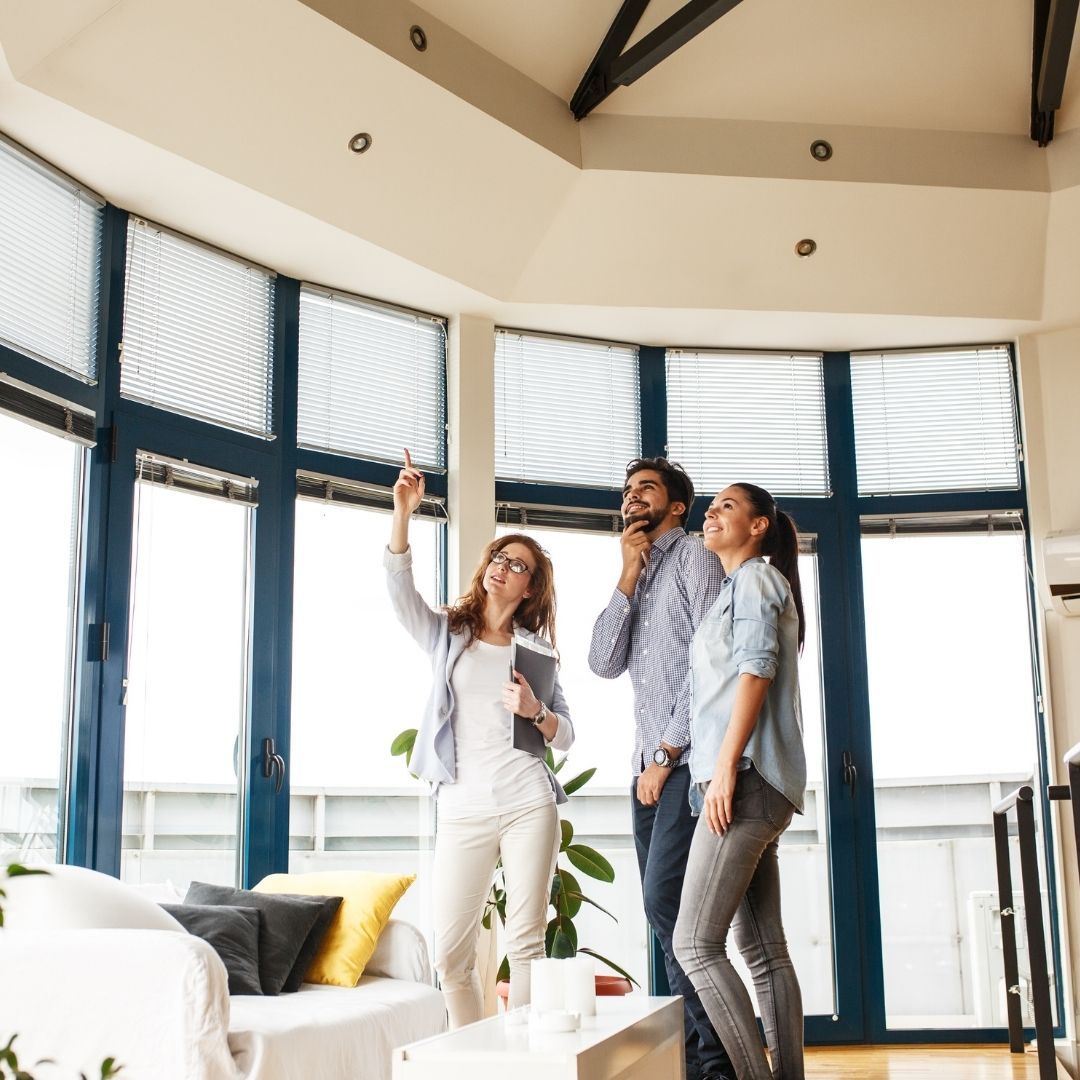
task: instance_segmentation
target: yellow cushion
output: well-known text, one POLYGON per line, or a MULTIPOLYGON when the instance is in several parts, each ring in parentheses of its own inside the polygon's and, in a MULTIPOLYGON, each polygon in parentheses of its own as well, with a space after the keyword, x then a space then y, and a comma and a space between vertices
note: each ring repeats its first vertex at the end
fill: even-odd
POLYGON ((272 874, 258 883, 254 890, 264 893, 341 896, 343 901, 305 978, 307 982, 347 987, 355 986, 374 951, 378 938, 397 902, 415 879, 415 875, 400 875, 363 871, 330 871, 299 874, 272 874))

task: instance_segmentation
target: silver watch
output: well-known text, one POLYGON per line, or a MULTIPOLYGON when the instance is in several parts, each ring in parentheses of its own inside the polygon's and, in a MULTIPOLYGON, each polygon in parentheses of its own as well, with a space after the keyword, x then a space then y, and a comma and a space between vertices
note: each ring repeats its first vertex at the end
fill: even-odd
POLYGON ((676 759, 672 757, 664 747, 660 747, 653 753, 653 759, 654 763, 663 768, 670 768, 674 767, 676 759))
POLYGON ((538 726, 543 723, 547 716, 548 712, 547 705, 541 702, 539 711, 535 716, 531 718, 531 722, 534 726, 538 726))

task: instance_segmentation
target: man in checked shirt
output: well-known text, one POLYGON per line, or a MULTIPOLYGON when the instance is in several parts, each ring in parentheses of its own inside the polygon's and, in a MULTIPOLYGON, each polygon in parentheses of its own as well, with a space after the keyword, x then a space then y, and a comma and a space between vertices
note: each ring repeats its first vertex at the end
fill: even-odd
POLYGON ((633 827, 646 915, 662 947, 671 992, 683 995, 685 1003, 687 1080, 735 1080, 735 1071, 694 990, 673 956, 671 941, 679 906, 684 872, 696 820, 691 816, 688 798, 690 775, 687 752, 690 740, 690 643, 695 629, 718 596, 724 576, 718 557, 705 549, 700 538, 689 536, 683 528, 694 498, 693 483, 681 467, 663 458, 636 459, 627 465, 622 508, 621 567, 616 589, 594 626, 589 655, 589 668, 600 677, 614 678, 628 670, 634 690, 635 730, 632 791, 633 827))

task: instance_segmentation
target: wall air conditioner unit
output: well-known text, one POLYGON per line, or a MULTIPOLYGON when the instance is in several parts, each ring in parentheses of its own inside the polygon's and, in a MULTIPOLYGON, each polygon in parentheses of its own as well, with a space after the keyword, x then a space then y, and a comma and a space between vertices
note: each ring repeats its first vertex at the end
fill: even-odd
POLYGON ((1080 532, 1060 532, 1047 535, 1043 541, 1044 572, 1053 605, 1058 612, 1065 615, 1080 615, 1080 532))

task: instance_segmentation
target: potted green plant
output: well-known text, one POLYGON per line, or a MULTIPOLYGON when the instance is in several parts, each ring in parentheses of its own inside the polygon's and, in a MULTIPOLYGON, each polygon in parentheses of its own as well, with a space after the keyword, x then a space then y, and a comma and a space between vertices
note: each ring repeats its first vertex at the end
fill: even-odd
MULTIPOLYGON (((12 1034, 4 1046, 0 1047, 0 1079, 5 1078, 12 1080, 34 1080, 33 1075, 25 1070, 20 1068, 18 1058, 13 1047, 18 1035, 12 1034)), ((28 868, 19 864, 11 863, 5 869, 5 875, 9 878, 31 875, 46 875, 48 870, 28 868)), ((109 1080, 117 1075, 123 1067, 116 1064, 115 1058, 105 1058, 100 1067, 100 1080, 109 1080)), ((3 902, 7 895, 4 889, 0 887, 0 929, 4 924, 3 902)), ((41 1059, 35 1065, 55 1065, 53 1059, 41 1059)), ((87 1080, 86 1074, 79 1072, 80 1080, 87 1080)))
MULTIPOLYGON (((569 958, 581 953, 592 956, 618 974, 597 976, 597 993, 616 994, 629 992, 631 985, 639 985, 631 975, 616 963, 592 949, 579 944, 577 928, 574 920, 585 903, 617 921, 613 914, 582 891, 579 880, 572 870, 557 863, 551 884, 550 903, 553 913, 547 925, 545 937, 545 953, 550 958, 569 958)), ((575 841, 573 824, 563 816, 561 823, 560 861, 565 857, 573 869, 593 879, 611 884, 615 878, 614 868, 604 856, 591 847, 575 841)), ((495 915, 505 924, 506 896, 500 864, 483 916, 483 927, 490 929, 495 915)), ((406 765, 410 763, 418 729, 412 728, 399 733, 392 742, 390 751, 393 756, 404 756, 406 765)), ((579 790, 592 779, 597 769, 588 768, 564 783, 563 788, 568 796, 579 790)), ((502 992, 508 986, 509 972, 508 958, 503 956, 496 979, 502 992)), ((567 761, 566 754, 557 761, 549 748, 546 756, 548 765, 556 775, 561 772, 567 761)))

